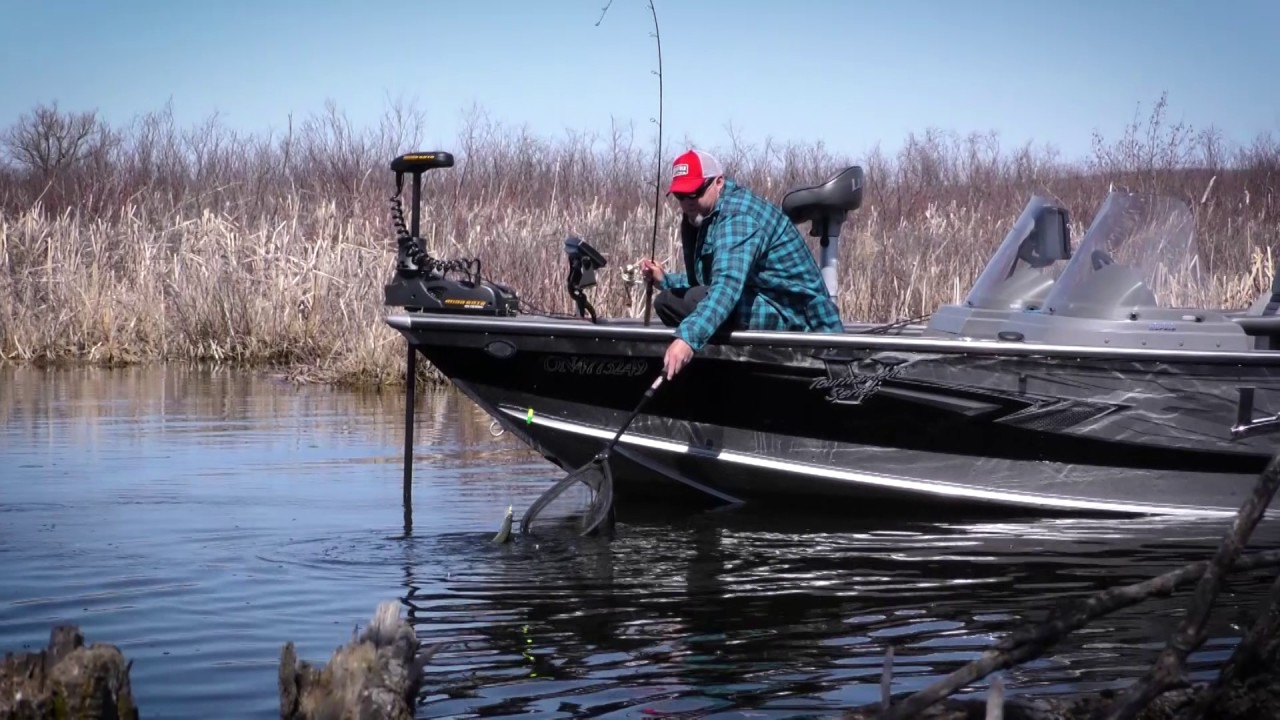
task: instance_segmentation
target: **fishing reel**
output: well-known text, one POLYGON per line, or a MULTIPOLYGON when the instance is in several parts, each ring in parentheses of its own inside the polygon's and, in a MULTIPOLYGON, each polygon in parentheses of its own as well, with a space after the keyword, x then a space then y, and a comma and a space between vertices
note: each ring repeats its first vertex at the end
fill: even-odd
POLYGON ((585 290, 596 285, 595 271, 607 266, 607 261, 602 254, 585 241, 576 237, 569 237, 564 242, 565 251, 568 258, 569 269, 567 279, 567 286, 569 294, 576 304, 579 318, 589 314, 593 323, 597 323, 597 316, 594 308, 586 297, 585 290))

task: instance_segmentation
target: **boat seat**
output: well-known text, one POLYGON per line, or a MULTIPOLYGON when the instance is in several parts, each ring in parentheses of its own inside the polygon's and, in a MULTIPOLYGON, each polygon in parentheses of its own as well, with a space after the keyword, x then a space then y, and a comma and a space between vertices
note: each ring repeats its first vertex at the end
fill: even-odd
POLYGON ((826 219, 831 220, 842 221, 846 212, 858 209, 861 204, 864 180, 864 172, 860 166, 850 166, 832 176, 821 184, 797 188, 790 191, 783 197, 781 205, 783 210, 792 221, 796 223, 826 219))
POLYGON ((1278 271, 1273 278, 1270 288, 1262 292, 1248 310, 1247 315, 1252 316, 1274 316, 1280 309, 1280 271, 1278 271))
POLYGON ((1277 336, 1280 329, 1277 325, 1280 320, 1277 316, 1280 311, 1280 270, 1274 275, 1270 288, 1263 291, 1243 316, 1236 321, 1243 326, 1249 334, 1256 336, 1255 348, 1269 350, 1280 349, 1277 336), (1270 322, 1249 321, 1251 319, 1261 319, 1266 317, 1270 322))

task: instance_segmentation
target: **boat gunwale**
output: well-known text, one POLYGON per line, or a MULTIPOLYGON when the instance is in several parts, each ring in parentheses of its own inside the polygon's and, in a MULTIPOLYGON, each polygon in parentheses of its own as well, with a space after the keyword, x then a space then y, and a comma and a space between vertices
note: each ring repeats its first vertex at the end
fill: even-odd
MULTIPOLYGON (((739 347, 766 346, 876 349, 970 355, 1044 356, 1217 364, 1280 366, 1280 350, 1259 349, 1244 351, 1191 350, 1050 344, 981 339, 955 340, 908 335, 851 331, 842 333, 736 330, 710 341, 714 345, 739 347)), ((427 330, 446 330, 466 333, 555 336, 637 341, 664 342, 674 336, 674 329, 661 325, 643 326, 640 320, 628 318, 598 323, 569 316, 558 318, 542 315, 504 317, 433 313, 398 313, 384 316, 386 324, 403 333, 427 330)), ((869 330, 883 326, 864 323, 869 330)))

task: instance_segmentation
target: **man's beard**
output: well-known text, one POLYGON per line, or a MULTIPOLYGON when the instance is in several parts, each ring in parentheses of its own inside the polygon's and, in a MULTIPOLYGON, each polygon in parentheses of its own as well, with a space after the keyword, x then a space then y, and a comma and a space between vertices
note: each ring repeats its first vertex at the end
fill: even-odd
POLYGON ((705 216, 700 213, 696 213, 692 215, 686 215, 686 217, 692 226, 696 228, 700 226, 705 220, 705 216))

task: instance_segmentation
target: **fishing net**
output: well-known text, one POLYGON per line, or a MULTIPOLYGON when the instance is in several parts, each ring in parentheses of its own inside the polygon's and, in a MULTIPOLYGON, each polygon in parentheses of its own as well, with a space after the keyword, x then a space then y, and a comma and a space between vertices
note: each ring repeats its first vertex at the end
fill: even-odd
POLYGON ((535 518, 539 515, 557 498, 570 488, 580 483, 590 489, 592 498, 587 509, 582 515, 579 528, 581 534, 586 535, 602 529, 610 529, 613 521, 613 476, 609 461, 610 453, 626 429, 663 383, 664 376, 659 375, 647 389, 639 403, 615 434, 605 449, 583 466, 573 471, 542 494, 525 512, 521 521, 521 533, 528 533, 535 518))
MULTIPOLYGON (((565 494, 571 489, 585 489, 589 495, 578 520, 578 532, 585 535, 601 529, 607 529, 612 518, 613 496, 613 478, 607 455, 602 453, 585 465, 573 471, 545 491, 526 510, 521 520, 521 533, 529 533, 536 518, 548 515, 552 518, 568 516, 567 507, 575 493, 565 494)), ((580 500, 576 505, 581 508, 580 500)))

